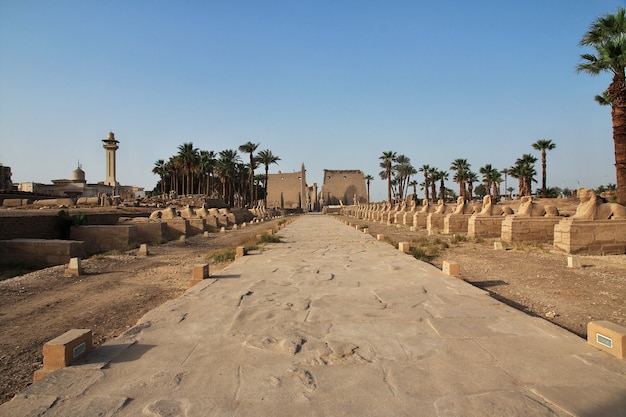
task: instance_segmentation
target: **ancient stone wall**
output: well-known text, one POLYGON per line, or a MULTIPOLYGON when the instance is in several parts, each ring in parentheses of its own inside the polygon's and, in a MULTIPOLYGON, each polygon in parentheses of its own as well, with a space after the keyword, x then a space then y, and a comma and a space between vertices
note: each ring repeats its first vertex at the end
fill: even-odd
POLYGON ((341 201, 345 205, 352 205, 358 203, 364 204, 367 203, 367 190, 363 172, 359 170, 324 170, 324 178, 321 193, 321 199, 324 205, 339 205, 341 201))
POLYGON ((286 173, 268 174, 267 197, 267 208, 303 208, 306 204, 306 194, 307 190, 304 166, 300 172, 286 173))

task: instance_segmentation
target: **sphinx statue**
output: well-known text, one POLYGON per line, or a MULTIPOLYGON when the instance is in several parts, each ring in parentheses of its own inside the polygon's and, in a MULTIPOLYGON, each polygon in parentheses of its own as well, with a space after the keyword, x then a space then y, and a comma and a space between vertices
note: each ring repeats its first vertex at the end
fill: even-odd
POLYGON ((446 214, 452 211, 450 207, 451 206, 446 205, 444 200, 443 199, 439 199, 438 201, 436 211, 435 209, 434 214, 446 214))
POLYGON ((464 197, 460 196, 457 199, 457 204, 452 214, 471 214, 473 213, 475 209, 471 205, 467 204, 464 197))
POLYGON ((486 195, 483 200, 482 210, 476 216, 497 216, 514 214, 513 210, 507 206, 502 206, 492 203, 492 199, 490 195, 486 195))
POLYGON ((626 207, 616 203, 606 203, 603 199, 598 197, 593 189, 581 188, 577 190, 577 195, 580 200, 580 202, 572 219, 589 220, 625 219, 626 219, 626 207))
POLYGON ((560 215, 558 210, 556 206, 550 205, 543 205, 535 202, 531 196, 524 196, 519 200, 521 201, 520 205, 518 209, 514 215, 518 217, 539 217, 543 216, 548 217, 556 217, 560 215))

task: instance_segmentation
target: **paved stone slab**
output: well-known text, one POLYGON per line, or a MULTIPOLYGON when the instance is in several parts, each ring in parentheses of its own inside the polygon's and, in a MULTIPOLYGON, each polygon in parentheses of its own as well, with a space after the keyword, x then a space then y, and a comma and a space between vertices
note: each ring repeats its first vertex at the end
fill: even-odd
POLYGON ((270 249, 238 259, 229 268, 189 289, 183 296, 147 313, 131 331, 91 353, 82 363, 53 373, 0 407, 0 416, 10 409, 28 415, 45 407, 47 415, 83 416, 88 407, 109 416, 342 416, 550 416, 626 416, 626 363, 596 348, 581 339, 541 319, 530 317, 491 298, 487 293, 443 272, 326 215, 305 215, 278 233, 285 242, 270 245, 270 249))

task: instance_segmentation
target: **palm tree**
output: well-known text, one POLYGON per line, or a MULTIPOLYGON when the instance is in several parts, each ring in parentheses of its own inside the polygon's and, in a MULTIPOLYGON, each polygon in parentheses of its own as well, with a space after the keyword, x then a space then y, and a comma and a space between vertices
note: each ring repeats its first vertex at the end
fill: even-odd
POLYGON ((436 187, 438 179, 438 169, 435 167, 431 167, 429 171, 429 180, 431 189, 431 193, 432 201, 435 202, 437 198, 436 195, 436 187))
POLYGON ((158 159, 154 164, 154 166, 152 170, 152 174, 159 175, 160 178, 161 192, 163 195, 165 192, 165 177, 167 173, 167 169, 165 161, 162 159, 158 159))
POLYGON ((250 192, 249 197, 250 197, 249 201, 249 205, 252 206, 253 201, 254 197, 254 172, 255 166, 253 153, 255 152, 259 145, 249 141, 239 147, 239 151, 249 154, 250 159, 249 168, 250 172, 249 173, 249 182, 250 192))
POLYGON ((365 175, 364 178, 366 182, 367 188, 367 202, 369 205, 370 201, 370 181, 374 180, 374 178, 373 176, 368 174, 369 175, 365 175))
POLYGON ((478 181, 478 177, 476 173, 470 170, 466 170, 465 173, 464 177, 468 187, 468 191, 469 199, 473 201, 473 183, 478 181))
POLYGON ((415 197, 417 194, 417 189, 418 181, 414 180, 413 180, 408 183, 409 188, 410 187, 413 187, 413 196, 415 197))
POLYGON ((179 194, 179 173, 181 172, 183 164, 179 155, 171 156, 166 164, 168 171, 170 174, 170 189, 179 194))
POLYGON ((617 187, 617 203, 626 204, 626 77, 625 73, 626 65, 626 9, 620 7, 614 15, 610 14, 597 18, 592 24, 581 40, 579 45, 594 48, 596 54, 582 54, 580 58, 584 61, 578 65, 577 70, 592 75, 597 75, 601 73, 612 73, 613 77, 609 86, 603 95, 594 97, 600 104, 611 105, 611 115, 612 119, 617 187))
POLYGON ((263 150, 257 153, 256 160, 257 162, 265 167, 265 187, 264 204, 267 208, 267 197, 268 177, 269 165, 273 164, 277 164, 280 159, 279 157, 274 155, 270 150, 263 150))
POLYGON ((387 151, 382 154, 379 158, 381 161, 380 166, 385 170, 379 174, 383 180, 387 178, 388 197, 388 201, 390 205, 392 202, 391 192, 392 186, 392 177, 391 175, 393 163, 396 161, 397 156, 396 152, 391 151, 387 151))
POLYGON ((222 184, 222 197, 227 205, 234 206, 235 183, 237 172, 236 164, 240 162, 240 158, 236 150, 228 149, 219 152, 219 158, 216 164, 216 172, 222 184))
POLYGON ((200 173, 202 178, 206 177, 205 192, 207 196, 212 192, 210 190, 211 186, 211 178, 214 172, 216 161, 216 155, 214 151, 200 150, 200 173))
POLYGON ((178 147, 180 160, 182 165, 184 178, 183 191, 184 193, 191 194, 193 189, 193 176, 194 166, 197 164, 198 154, 199 156, 198 149, 194 147, 192 142, 187 142, 189 143, 184 143, 178 147))
POLYGON ((542 197, 545 198, 547 197, 546 179, 546 151, 552 150, 557 146, 550 140, 545 139, 541 139, 531 145, 536 150, 541 150, 542 175, 542 197))
POLYGON ((501 171, 497 170, 498 169, 493 169, 491 173, 491 177, 493 190, 493 194, 492 194, 496 200, 496 201, 500 200, 500 187, 502 180, 501 171))
POLYGON ((445 180, 447 180, 449 175, 447 171, 437 170, 437 178, 440 182, 439 185, 439 198, 443 200, 445 200, 445 180))
POLYGON ((514 166, 508 170, 508 174, 514 178, 518 178, 518 197, 527 196, 532 194, 532 182, 536 182, 534 178, 536 171, 533 164, 537 161, 537 158, 530 154, 524 154, 522 157, 517 159, 514 166))
POLYGON ((404 155, 398 155, 396 158, 396 164, 393 169, 396 175, 396 178, 398 182, 398 194, 401 199, 406 197, 406 194, 411 175, 413 175, 417 172, 410 162, 410 158, 404 155))
POLYGON ((466 171, 470 171, 469 170, 471 166, 466 159, 458 158, 451 163, 450 170, 456 171, 453 180, 459 184, 459 195, 467 199, 467 194, 465 189, 465 185, 467 182, 467 175, 466 171))
POLYGON ((425 196, 425 200, 428 201, 429 199, 430 176, 430 173, 431 167, 426 164, 421 167, 420 167, 418 171, 423 172, 424 177, 424 181, 422 184, 424 190, 425 196))
POLYGON ((487 195, 491 196, 491 188, 493 181, 493 173, 494 169, 491 164, 487 164, 483 167, 479 168, 479 172, 482 176, 482 181, 485 186, 486 191, 487 195))

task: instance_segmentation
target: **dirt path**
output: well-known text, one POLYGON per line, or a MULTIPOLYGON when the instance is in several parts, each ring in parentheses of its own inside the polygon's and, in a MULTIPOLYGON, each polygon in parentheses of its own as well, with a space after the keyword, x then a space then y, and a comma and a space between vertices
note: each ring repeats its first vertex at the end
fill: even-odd
MULTIPOLYGON (((136 257, 133 252, 87 260, 82 262, 87 274, 78 279, 63 277, 63 267, 48 268, 0 283, 0 403, 8 400, 32 381, 33 372, 41 367, 42 359, 41 349, 44 343, 72 328, 92 328, 96 345, 119 335, 132 326, 147 312, 166 301, 178 296, 187 289, 193 265, 207 262, 206 255, 211 250, 235 247, 274 226, 278 220, 231 231, 225 234, 211 234, 209 238, 198 236, 188 239, 185 247, 174 241, 151 249, 150 257, 136 257)), ((370 234, 384 234, 392 245, 404 240, 423 245, 426 251, 438 252, 426 256, 428 261, 440 268, 443 260, 455 260, 460 264, 463 279, 490 292, 496 298, 531 314, 545 318, 583 337, 586 333, 586 323, 591 320, 608 320, 626 326, 626 255, 603 257, 582 257, 583 269, 567 268, 567 255, 542 245, 518 245, 517 249, 493 250, 493 240, 473 242, 461 241, 442 235, 428 236, 425 231, 410 232, 408 228, 399 228, 351 218, 344 218, 355 224, 368 225, 370 234)), ((226 265, 213 265, 209 268, 215 273, 226 265)))

